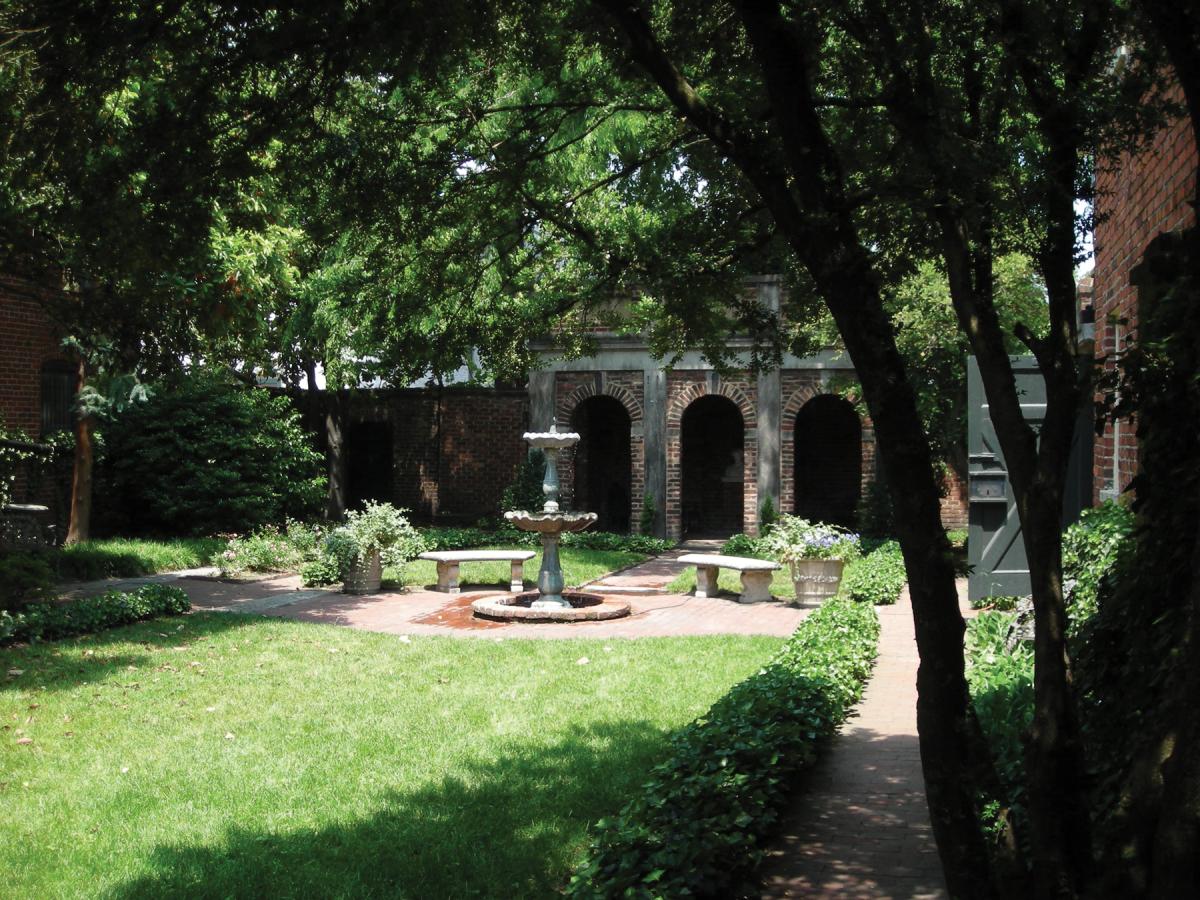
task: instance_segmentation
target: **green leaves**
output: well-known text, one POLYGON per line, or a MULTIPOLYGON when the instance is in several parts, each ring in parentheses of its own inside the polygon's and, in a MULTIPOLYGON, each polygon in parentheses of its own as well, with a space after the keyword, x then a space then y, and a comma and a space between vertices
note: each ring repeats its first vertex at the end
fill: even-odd
POLYGON ((5 622, 0 635, 0 642, 50 640, 98 631, 156 616, 182 614, 191 608, 187 595, 178 587, 160 584, 146 584, 130 592, 110 591, 101 595, 62 603, 53 602, 32 604, 5 622))
POLYGON ((762 840, 772 833, 795 774, 813 762, 822 741, 832 735, 860 694, 874 658, 879 626, 873 608, 836 598, 805 620, 773 660, 757 674, 736 686, 705 714, 673 735, 670 757, 652 770, 641 794, 616 817, 598 821, 589 859, 574 875, 568 889, 569 895, 582 898, 629 897, 733 896, 747 884, 762 854, 762 840))
POLYGON ((856 601, 876 605, 888 605, 896 603, 907 577, 903 556, 899 544, 895 541, 887 541, 861 559, 851 562, 844 573, 842 590, 847 596, 856 601))

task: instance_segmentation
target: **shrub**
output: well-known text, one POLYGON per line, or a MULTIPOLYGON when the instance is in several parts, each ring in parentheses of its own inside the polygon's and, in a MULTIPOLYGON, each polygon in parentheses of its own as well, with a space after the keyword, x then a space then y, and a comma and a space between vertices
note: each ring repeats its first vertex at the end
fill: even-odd
POLYGON ((282 533, 276 526, 268 526, 250 535, 230 538, 226 548, 217 559, 217 564, 223 576, 236 575, 247 571, 262 572, 289 572, 298 570, 303 564, 316 560, 319 556, 326 529, 319 525, 307 525, 293 520, 288 522, 282 533))
POLYGON ((545 501, 542 486, 545 469, 545 454, 539 449, 531 449, 518 467, 514 480, 503 490, 501 498, 501 512, 518 510, 537 511, 542 509, 545 501))
POLYGON ((722 554, 736 556, 756 558, 770 558, 771 554, 763 539, 742 533, 738 533, 731 536, 723 545, 721 550, 722 554))
POLYGON ((4 626, 11 633, 3 639, 7 641, 25 641, 50 640, 102 630, 157 616, 182 613, 190 610, 190 602, 186 594, 178 587, 149 583, 129 592, 111 591, 101 595, 63 603, 47 602, 31 605, 4 626))
POLYGON ((342 579, 339 565, 335 558, 327 556, 322 556, 317 559, 301 564, 299 571, 304 586, 309 587, 325 586, 337 583, 342 579))
MULTIPOLYGON (((500 545, 510 545, 536 547, 541 545, 537 533, 521 531, 507 522, 497 529, 433 527, 421 528, 420 532, 427 550, 455 550, 500 545)), ((586 531, 564 534, 561 540, 562 546, 586 549, 632 552, 654 555, 664 552, 674 545, 671 541, 643 534, 629 535, 606 532, 586 531)))
POLYGON ((645 494, 643 498, 643 503, 639 519, 639 532, 643 535, 654 535, 657 512, 657 508, 653 497, 649 494, 645 494))
POLYGON ((54 572, 44 557, 38 554, 25 552, 12 552, 0 557, 0 609, 9 610, 19 609, 26 603, 49 599, 55 580, 54 572))
POLYGON ((778 514, 774 505, 772 498, 768 495, 763 502, 760 508, 758 521, 760 534, 767 535, 778 520, 778 514))
POLYGON ((874 605, 889 605, 895 603, 907 579, 904 561, 899 544, 894 541, 888 541, 848 567, 843 578, 843 592, 853 600, 874 605))
POLYGON ((966 639, 967 677, 974 709, 991 750, 1004 796, 990 798, 985 808, 985 823, 997 838, 1005 813, 1012 814, 1018 835, 1027 832, 1023 825, 1025 802, 1023 733, 1030 727, 1033 715, 1033 649, 1026 642, 1017 642, 1011 651, 1006 649, 1005 638, 1015 615, 1009 612, 992 611, 983 613, 968 623, 966 639))
POLYGON ((863 535, 887 538, 895 533, 894 513, 889 489, 884 482, 881 473, 877 473, 876 478, 871 481, 861 498, 856 516, 857 523, 863 535))
POLYGON ((775 829, 797 773, 813 762, 824 740, 831 736, 859 696, 874 657, 879 625, 873 608, 836 598, 806 619, 779 652, 760 672, 737 685, 704 715, 671 736, 669 758, 653 769, 640 794, 613 819, 599 821, 588 859, 572 878, 568 893, 582 898, 635 897, 735 896, 747 884, 762 854, 762 841, 775 829))
POLYGON ((157 391, 148 401, 134 405, 107 425, 108 458, 101 475, 101 501, 121 508, 126 524, 146 533, 203 535, 224 532, 245 532, 288 517, 305 518, 318 511, 324 495, 323 457, 310 446, 310 437, 302 429, 299 415, 285 398, 262 389, 246 387, 212 375, 192 376, 157 391))
POLYGON ((1068 528, 1063 537, 1063 572, 1072 634, 1077 632, 1081 624, 1095 614, 1102 582, 1111 572, 1115 572, 1124 558, 1133 551, 1135 522, 1133 513, 1124 506, 1109 500, 1098 507, 1084 511, 1078 522, 1068 528))

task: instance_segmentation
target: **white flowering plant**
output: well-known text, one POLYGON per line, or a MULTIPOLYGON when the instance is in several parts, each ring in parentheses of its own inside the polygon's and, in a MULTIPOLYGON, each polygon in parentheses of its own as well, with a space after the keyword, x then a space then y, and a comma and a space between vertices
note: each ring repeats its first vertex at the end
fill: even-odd
POLYGON ((790 563, 806 559, 835 559, 850 560, 860 555, 860 535, 834 525, 813 522, 785 514, 778 519, 765 539, 766 547, 773 556, 782 562, 790 563))

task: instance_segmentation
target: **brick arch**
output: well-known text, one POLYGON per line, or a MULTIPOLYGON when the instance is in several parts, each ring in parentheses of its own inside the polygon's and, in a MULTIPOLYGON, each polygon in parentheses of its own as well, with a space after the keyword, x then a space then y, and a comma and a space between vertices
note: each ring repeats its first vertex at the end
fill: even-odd
MULTIPOLYGON (((796 496, 795 471, 795 429, 797 416, 807 403, 819 396, 840 396, 833 392, 825 390, 818 384, 805 384, 798 387, 789 395, 781 413, 781 453, 780 512, 790 512, 795 508, 796 496)), ((874 435, 870 417, 859 413, 858 417, 862 428, 861 489, 863 496, 875 477, 875 454, 874 435)))
MULTIPOLYGON (((667 416, 668 427, 680 427, 683 415, 687 408, 699 398, 713 393, 706 382, 697 382, 683 389, 674 399, 667 416)), ((742 416, 744 428, 748 430, 755 428, 757 424, 757 413, 754 406, 741 388, 724 383, 719 385, 716 394, 731 400, 738 408, 742 416)))
POLYGON ((682 420, 685 412, 696 400, 709 395, 723 396, 735 404, 743 420, 743 483, 744 487, 743 508, 743 532, 756 533, 758 504, 757 481, 758 448, 757 427, 757 409, 745 390, 735 384, 719 383, 714 391, 707 380, 696 380, 688 383, 673 396, 667 411, 667 475, 665 510, 668 535, 675 538, 682 537, 682 420))
MULTIPOLYGON (((630 526, 635 527, 641 516, 645 483, 645 450, 643 440, 643 406, 634 393, 623 385, 604 382, 599 389, 593 381, 580 385, 557 399, 555 406, 555 418, 562 428, 569 429, 572 417, 578 406, 586 400, 596 396, 608 396, 618 401, 625 410, 630 419, 630 455, 631 475, 630 526)), ((559 473, 565 495, 574 499, 575 480, 574 463, 575 448, 560 456, 562 462, 559 473)))
POLYGON ((814 385, 803 385, 792 392, 783 407, 781 417, 781 428, 785 440, 790 440, 790 436, 794 436, 796 418, 801 408, 811 400, 824 392, 814 385))
POLYGON ((643 407, 631 390, 621 385, 605 384, 599 391, 594 383, 581 385, 559 399, 556 404, 556 417, 562 427, 567 428, 574 412, 580 403, 594 396, 609 396, 619 401, 625 409, 630 418, 632 428, 637 428, 643 424, 643 407))

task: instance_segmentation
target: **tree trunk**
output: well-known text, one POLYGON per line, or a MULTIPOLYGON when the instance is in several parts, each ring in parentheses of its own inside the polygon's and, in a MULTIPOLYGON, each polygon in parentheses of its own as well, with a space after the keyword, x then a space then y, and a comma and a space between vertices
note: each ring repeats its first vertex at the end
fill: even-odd
POLYGON ((325 418, 326 452, 328 471, 328 485, 326 511, 326 518, 332 521, 340 520, 345 514, 348 501, 348 477, 345 447, 345 422, 348 403, 348 392, 344 389, 340 389, 335 392, 328 392, 325 418))
MULTIPOLYGON (((71 545, 89 540, 92 502, 94 452, 92 435, 93 423, 92 416, 80 414, 75 427, 75 444, 70 503, 69 525, 64 544, 71 545)), ((85 361, 81 358, 78 365, 77 395, 86 385, 87 371, 85 361)))
MULTIPOLYGON (((965 624, 959 609, 953 557, 941 523, 939 485, 912 391, 893 341, 883 338, 888 325, 869 265, 864 259, 857 265, 845 263, 831 267, 817 281, 830 305, 863 388, 877 438, 878 451, 887 483, 906 487, 892 493, 897 534, 904 555, 919 654, 917 716, 925 789, 935 836, 950 894, 958 899, 995 896, 988 851, 980 828, 976 772, 989 764, 978 756, 984 746, 971 710, 965 671, 963 643, 965 624)), ((827 261, 839 258, 828 252, 822 255, 827 261)))

